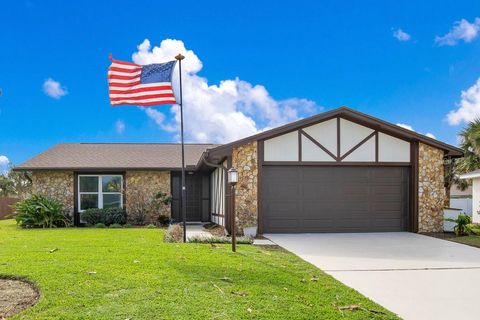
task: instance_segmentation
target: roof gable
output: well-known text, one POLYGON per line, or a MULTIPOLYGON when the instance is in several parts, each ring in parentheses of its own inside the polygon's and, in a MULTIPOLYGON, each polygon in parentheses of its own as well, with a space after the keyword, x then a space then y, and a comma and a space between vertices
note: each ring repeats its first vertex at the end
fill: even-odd
POLYGON ((218 147, 213 149, 208 152, 213 156, 224 156, 234 148, 252 141, 269 139, 306 127, 333 119, 339 117, 372 129, 395 137, 407 141, 418 141, 445 151, 446 155, 454 157, 460 157, 464 154, 461 149, 429 137, 384 121, 366 114, 359 112, 347 107, 341 107, 336 109, 294 122, 242 139, 218 147))

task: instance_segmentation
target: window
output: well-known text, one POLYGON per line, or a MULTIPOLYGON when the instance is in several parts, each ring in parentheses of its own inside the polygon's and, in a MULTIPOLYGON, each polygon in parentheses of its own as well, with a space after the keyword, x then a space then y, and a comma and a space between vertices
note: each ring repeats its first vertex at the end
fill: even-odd
POLYGON ((78 175, 78 205, 79 211, 81 211, 92 208, 119 208, 123 207, 123 195, 122 193, 123 179, 122 175, 78 175))

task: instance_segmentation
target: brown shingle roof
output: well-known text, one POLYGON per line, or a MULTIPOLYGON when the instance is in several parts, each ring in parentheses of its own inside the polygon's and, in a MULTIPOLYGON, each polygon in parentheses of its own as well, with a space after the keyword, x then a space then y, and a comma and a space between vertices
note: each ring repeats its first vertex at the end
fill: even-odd
MULTIPOLYGON (((23 170, 70 169, 74 170, 103 169, 107 170, 136 169, 181 169, 181 144, 160 144, 112 143, 70 143, 68 144, 58 144, 33 158, 16 167, 15 170, 23 170)), ((211 144, 185 144, 185 160, 186 166, 196 166, 203 152, 208 149, 218 146, 211 144)))

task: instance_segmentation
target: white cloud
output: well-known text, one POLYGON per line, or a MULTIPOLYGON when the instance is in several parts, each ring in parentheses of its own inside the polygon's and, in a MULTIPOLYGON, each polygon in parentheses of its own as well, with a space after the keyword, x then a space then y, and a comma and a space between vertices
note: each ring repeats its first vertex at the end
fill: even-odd
POLYGON ((457 45, 460 40, 462 40, 467 43, 472 41, 479 35, 480 29, 480 18, 477 18, 471 23, 464 19, 455 22, 453 28, 446 34, 442 36, 436 36, 435 41, 438 45, 442 46, 446 45, 451 46, 457 45))
MULTIPOLYGON (((406 124, 402 123, 397 123, 396 125, 403 128, 411 131, 416 132, 411 125, 406 124)), ((431 133, 427 132, 429 133, 423 134, 426 136, 431 138, 436 139, 435 135, 431 133)))
POLYGON ((3 174, 7 173, 9 168, 10 161, 9 160, 6 156, 2 155, 0 155, 0 175, 3 174))
POLYGON ((64 86, 63 88, 59 82, 52 79, 53 78, 49 78, 43 82, 43 89, 44 93, 50 97, 55 99, 59 99, 69 93, 68 92, 64 86))
POLYGON ((466 90, 461 92, 461 101, 457 105, 458 109, 450 111, 447 115, 447 120, 450 125, 458 125, 463 122, 467 123, 476 119, 480 117, 480 77, 476 83, 466 90))
POLYGON ((123 133, 125 130, 125 124, 123 120, 117 120, 115 124, 115 129, 118 134, 123 134, 123 133))
MULTIPOLYGON (((133 54, 132 58, 135 63, 142 64, 157 63, 172 60, 175 55, 181 53, 186 57, 182 62, 183 91, 185 130, 185 141, 224 143, 236 140, 279 125, 298 119, 316 112, 320 109, 314 102, 306 99, 296 98, 281 100, 275 100, 269 93, 263 85, 254 85, 238 78, 221 81, 217 84, 209 84, 207 78, 197 75, 203 66, 202 62, 192 50, 187 50, 183 42, 179 40, 167 39, 162 41, 159 46, 152 47, 147 38, 138 47, 138 51, 133 54)), ((173 121, 168 121, 165 115, 156 108, 143 108, 147 115, 163 130, 171 132, 178 132, 180 117, 180 110, 178 105, 174 105, 169 109, 173 116, 173 121)), ((174 73, 174 85, 178 84, 178 65, 174 73)), ((176 86, 174 91, 178 93, 176 86)))
POLYGON ((396 125, 401 127, 405 129, 407 129, 413 131, 414 131, 412 127, 413 126, 411 126, 407 124, 401 123, 397 123, 396 125))
POLYGON ((398 29, 393 31, 393 36, 398 40, 402 42, 409 41, 411 38, 410 34, 409 34, 405 32, 401 29, 400 28, 398 29))

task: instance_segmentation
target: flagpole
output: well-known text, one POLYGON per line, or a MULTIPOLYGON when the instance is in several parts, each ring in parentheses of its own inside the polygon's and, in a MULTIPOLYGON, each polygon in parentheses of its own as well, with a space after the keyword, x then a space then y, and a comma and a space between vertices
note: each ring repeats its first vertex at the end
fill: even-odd
POLYGON ((184 140, 184 135, 183 112, 183 107, 182 84, 182 80, 181 61, 185 58, 182 54, 178 54, 175 58, 179 63, 179 81, 180 93, 179 91, 180 98, 179 107, 180 105, 181 127, 181 156, 182 160, 181 183, 182 188, 181 191, 181 208, 183 224, 183 241, 185 242, 187 241, 186 236, 186 197, 185 174, 185 163, 184 140))

